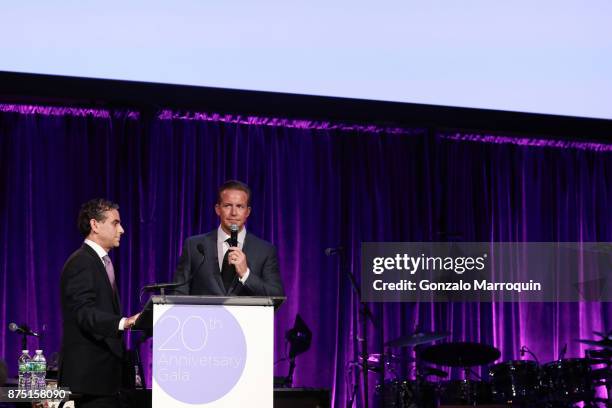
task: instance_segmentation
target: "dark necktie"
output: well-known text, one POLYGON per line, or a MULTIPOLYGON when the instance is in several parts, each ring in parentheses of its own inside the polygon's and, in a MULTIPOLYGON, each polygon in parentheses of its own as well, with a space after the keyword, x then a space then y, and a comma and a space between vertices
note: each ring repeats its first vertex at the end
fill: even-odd
MULTIPOLYGON (((227 292, 231 285, 234 279, 236 273, 234 265, 230 265, 229 262, 228 257, 231 251, 228 249, 225 253, 222 263, 222 269, 221 271, 223 283, 226 291, 227 292)), ((227 242, 231 239, 229 238, 224 242, 227 242)))

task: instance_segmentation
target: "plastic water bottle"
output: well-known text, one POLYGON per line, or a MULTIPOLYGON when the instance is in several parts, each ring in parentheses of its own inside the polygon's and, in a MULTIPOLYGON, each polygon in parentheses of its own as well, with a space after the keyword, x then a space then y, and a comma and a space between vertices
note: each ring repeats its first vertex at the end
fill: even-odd
POLYGON ((36 353, 32 360, 32 366, 31 389, 46 389, 46 383, 45 379, 46 375, 46 360, 43 354, 43 350, 36 350, 36 353))
POLYGON ((22 350, 22 353, 18 360, 18 389, 29 389, 31 384, 31 358, 29 354, 29 350, 22 350))
POLYGON ((144 389, 141 376, 139 372, 139 367, 137 363, 135 366, 134 364, 135 372, 135 389, 144 389))

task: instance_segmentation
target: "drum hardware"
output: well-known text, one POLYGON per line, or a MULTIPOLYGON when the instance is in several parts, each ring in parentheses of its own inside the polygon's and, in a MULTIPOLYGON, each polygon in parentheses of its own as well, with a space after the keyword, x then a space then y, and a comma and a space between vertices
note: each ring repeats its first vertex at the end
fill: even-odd
POLYGON ((541 371, 541 382, 543 390, 547 400, 556 403, 572 404, 581 401, 592 401, 595 397, 595 393, 594 386, 591 375, 591 362, 586 359, 578 358, 571 358, 551 362, 543 365, 541 371))
POLYGON ((451 334, 447 332, 417 332, 410 335, 397 338, 387 342, 384 346, 391 347, 410 347, 424 344, 429 343, 446 338, 451 334))
POLYGON ((415 347, 417 360, 403 358, 390 352, 382 354, 373 354, 368 357, 368 365, 372 365, 372 372, 387 371, 396 373, 393 367, 405 363, 416 363, 411 371, 414 379, 392 378, 377 386, 377 391, 383 401, 383 407, 400 408, 424 408, 437 407, 441 404, 464 405, 495 404, 525 408, 574 408, 578 402, 585 407, 601 407, 600 403, 611 407, 612 396, 607 400, 596 397, 596 387, 606 386, 609 394, 612 381, 612 349, 600 346, 609 340, 578 340, 584 344, 594 344, 602 349, 585 350, 585 358, 566 358, 567 345, 563 347, 557 359, 542 365, 535 354, 524 345, 520 350, 521 357, 531 356, 533 360, 520 359, 501 362, 490 366, 484 380, 471 368, 494 363, 502 353, 494 347, 478 343, 458 342, 429 345, 425 343, 441 340, 440 333, 417 333, 398 338, 386 343, 392 347, 415 347), (448 372, 425 363, 448 367, 463 368, 464 380, 441 380, 448 377, 448 372))
POLYGON ((590 346, 599 347, 609 350, 612 350, 612 340, 595 340, 581 339, 577 339, 575 340, 579 342, 590 346))
MULTIPOLYGON (((379 353, 371 353, 368 357, 368 363, 375 365, 380 365, 384 363, 387 364, 392 364, 409 363, 414 362, 413 358, 400 356, 393 353, 389 351, 383 354, 379 353)), ((361 355, 360 360, 361 362, 361 355)))
POLYGON ((298 312, 295 318, 294 327, 285 332, 285 338, 290 346, 289 353, 289 360, 290 362, 289 371, 282 384, 284 387, 291 388, 293 381, 293 376, 296 365, 295 359, 299 355, 308 351, 311 345, 312 337, 312 332, 298 312))
MULTIPOLYGON (((369 354, 367 363, 368 371, 379 373, 385 370, 395 373, 396 371, 393 367, 403 363, 406 364, 414 362, 414 358, 399 356, 389 351, 383 354, 379 353, 373 353, 369 354)), ((363 360, 361 356, 359 356, 357 361, 353 361, 352 363, 360 366, 361 367, 363 366, 362 361, 363 360)))
MULTIPOLYGON (((387 379, 381 384, 377 384, 376 391, 382 401, 384 408, 437 408, 436 398, 437 392, 437 383, 426 381, 428 375, 440 374, 447 375, 444 371, 436 369, 432 367, 422 367, 419 363, 409 371, 415 379, 394 377, 396 378, 387 379)), ((396 373, 389 364, 385 364, 388 370, 396 373)), ((405 359, 410 363, 415 363, 414 359, 405 359)))
POLYGON ((600 337, 600 340, 582 339, 576 339, 580 343, 600 348, 598 349, 590 349, 585 351, 586 356, 592 365, 605 365, 605 367, 592 369, 590 375, 593 383, 593 387, 605 387, 609 398, 606 400, 599 398, 593 398, 594 403, 599 402, 604 403, 606 407, 612 407, 612 377, 611 373, 612 357, 612 331, 603 332, 593 331, 593 335, 600 337))
POLYGON ((464 375, 464 379, 456 380, 449 380, 440 382, 439 387, 439 403, 442 405, 473 405, 488 404, 492 402, 490 384, 485 381, 470 367, 463 367, 464 375))
POLYGON ((460 342, 444 343, 427 347, 419 353, 422 360, 438 365, 453 367, 460 367, 464 368, 489 364, 496 360, 500 357, 501 352, 494 347, 480 343, 460 342))
POLYGON ((600 382, 599 385, 606 385, 607 382, 612 381, 612 369, 608 368, 600 368, 602 369, 598 369, 592 370, 591 375, 592 379, 600 382))
POLYGON ((563 348, 562 349, 559 353, 558 359, 556 360, 563 360, 567 352, 567 343, 565 343, 563 348))
MULTIPOLYGON (((399 408, 436 408, 436 385, 426 380, 427 376, 446 377, 447 373, 436 368, 417 365, 410 371, 415 374, 416 380, 397 378, 395 367, 400 364, 415 363, 414 359, 407 357, 403 357, 393 354, 390 350, 382 355, 377 353, 368 355, 368 367, 372 367, 371 371, 382 372, 388 371, 394 374, 395 378, 385 381, 377 386, 376 390, 382 401, 384 407, 399 408)), ((451 333, 443 332, 415 332, 406 336, 402 336, 384 343, 387 348, 414 347, 437 341, 448 337, 451 333)))
POLYGON ((424 377, 433 376, 441 378, 445 378, 448 377, 448 373, 442 370, 433 367, 427 366, 423 366, 418 369, 420 373, 416 374, 424 377))
POLYGON ((494 401, 504 403, 528 403, 538 401, 541 389, 540 382, 540 372, 539 365, 536 361, 526 360, 513 360, 493 365, 489 370, 492 397, 494 401))
POLYGON ((484 404, 488 404, 492 403, 491 391, 490 386, 487 382, 478 380, 468 379, 461 380, 451 380, 441 382, 439 388, 439 405, 472 405, 476 406, 484 404))
POLYGON ((605 340, 611 340, 612 342, 612 331, 608 331, 607 333, 596 331, 594 331, 593 334, 600 337, 605 340))
POLYGON ((385 381, 384 385, 382 384, 377 385, 376 391, 382 401, 382 407, 387 408, 437 408, 436 397, 437 389, 436 384, 419 380, 395 379, 385 381))
POLYGON ((419 358, 426 362, 442 366, 463 368, 464 374, 464 380, 455 380, 445 381, 440 384, 439 399, 441 404, 483 404, 491 402, 491 396, 489 384, 481 379, 470 367, 485 365, 497 360, 501 354, 499 350, 494 347, 478 343, 462 342, 452 342, 433 345, 419 351, 419 358))
POLYGON ((599 358, 590 358, 586 357, 581 359, 585 361, 585 363, 586 363, 590 365, 595 365, 610 364, 610 362, 608 360, 599 358))
POLYGON ((612 350, 608 349, 588 349, 584 351, 586 352, 585 353, 588 358, 596 359, 600 359, 606 361, 609 365, 612 360, 612 350))
POLYGON ((539 366, 540 363, 538 358, 537 357, 527 346, 523 345, 522 347, 521 345, 520 354, 521 360, 522 360, 526 353, 530 355, 534 359, 538 366, 539 366))

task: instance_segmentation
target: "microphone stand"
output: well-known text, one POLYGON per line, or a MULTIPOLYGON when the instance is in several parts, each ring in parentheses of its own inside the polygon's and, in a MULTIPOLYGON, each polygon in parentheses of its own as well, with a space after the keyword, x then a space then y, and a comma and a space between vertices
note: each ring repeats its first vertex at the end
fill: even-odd
POLYGON ((287 375, 285 383, 288 388, 292 388, 294 371, 296 366, 295 360, 295 356, 290 358, 290 365, 288 375, 287 375))
POLYGON ((354 275, 348 265, 346 252, 340 248, 337 252, 339 255, 340 268, 348 277, 354 292, 357 294, 359 303, 357 307, 358 317, 358 323, 361 323, 362 335, 361 339, 357 334, 357 339, 361 344, 361 367, 364 390, 364 408, 369 408, 368 371, 368 357, 367 324, 368 318, 376 328, 377 325, 367 303, 361 301, 361 290, 357 283, 354 275))

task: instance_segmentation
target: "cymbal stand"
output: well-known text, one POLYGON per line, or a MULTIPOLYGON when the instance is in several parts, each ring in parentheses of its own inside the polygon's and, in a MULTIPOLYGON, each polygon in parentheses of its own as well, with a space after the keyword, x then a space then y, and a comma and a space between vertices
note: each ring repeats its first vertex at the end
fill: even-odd
MULTIPOLYGON (((357 303, 358 314, 357 314, 359 323, 361 323, 362 330, 361 337, 357 334, 356 335, 358 341, 361 345, 361 352, 360 352, 362 359, 361 364, 362 378, 364 390, 364 408, 369 408, 368 362, 367 321, 370 320, 376 328, 378 326, 366 302, 361 302, 361 290, 357 283, 355 276, 349 267, 346 251, 342 250, 338 250, 339 258, 340 268, 348 277, 353 290, 357 296, 358 304, 357 303)), ((351 405, 355 401, 350 401, 351 405)))

